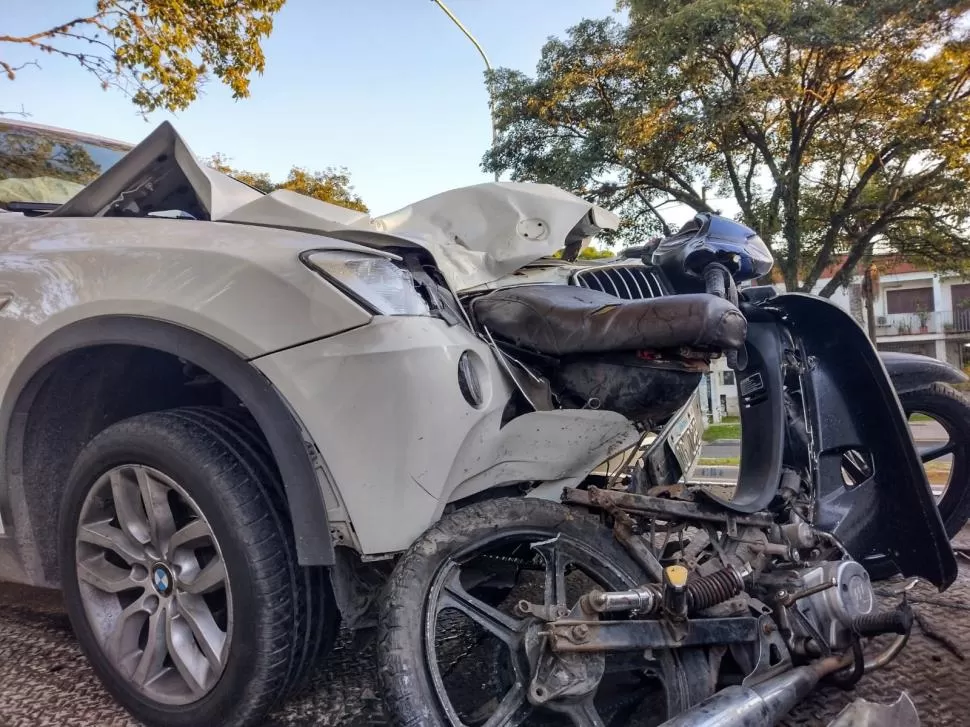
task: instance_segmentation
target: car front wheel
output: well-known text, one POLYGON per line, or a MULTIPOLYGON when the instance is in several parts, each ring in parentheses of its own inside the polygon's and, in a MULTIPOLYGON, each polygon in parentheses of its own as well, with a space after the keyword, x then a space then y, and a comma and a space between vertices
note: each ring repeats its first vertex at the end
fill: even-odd
POLYGON ((84 448, 72 471, 60 511, 60 574, 68 612, 80 645, 105 686, 126 709, 145 724, 178 727, 248 725, 262 720, 269 708, 304 676, 325 645, 335 616, 320 574, 298 566, 277 472, 259 436, 239 418, 222 410, 184 409, 142 415, 111 426, 84 448))

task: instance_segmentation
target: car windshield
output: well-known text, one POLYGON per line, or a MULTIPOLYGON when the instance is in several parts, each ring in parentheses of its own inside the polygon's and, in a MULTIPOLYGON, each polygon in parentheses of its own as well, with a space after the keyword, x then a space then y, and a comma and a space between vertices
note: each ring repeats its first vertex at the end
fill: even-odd
POLYGON ((42 128, 0 122, 0 209, 12 202, 51 203, 62 204, 118 161, 129 149, 124 145, 42 128))

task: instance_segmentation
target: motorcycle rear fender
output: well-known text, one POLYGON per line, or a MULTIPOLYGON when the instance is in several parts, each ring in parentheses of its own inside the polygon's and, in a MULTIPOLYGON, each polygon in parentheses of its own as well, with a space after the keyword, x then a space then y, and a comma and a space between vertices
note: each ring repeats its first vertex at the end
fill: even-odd
POLYGON ((837 537, 854 558, 864 563, 867 558, 886 553, 905 576, 920 576, 943 590, 956 579, 957 565, 931 490, 885 366, 863 330, 847 313, 825 299, 799 294, 785 294, 762 305, 780 317, 780 322, 788 328, 799 350, 803 371, 801 375, 810 445, 810 461, 817 487, 816 526, 837 537), (871 455, 872 474, 859 484, 846 484, 841 467, 844 453, 853 450, 871 455))
POLYGON ((952 384, 968 382, 968 377, 961 371, 945 361, 922 355, 894 352, 880 352, 879 357, 889 376, 897 394, 903 393, 926 387, 937 382, 952 384))

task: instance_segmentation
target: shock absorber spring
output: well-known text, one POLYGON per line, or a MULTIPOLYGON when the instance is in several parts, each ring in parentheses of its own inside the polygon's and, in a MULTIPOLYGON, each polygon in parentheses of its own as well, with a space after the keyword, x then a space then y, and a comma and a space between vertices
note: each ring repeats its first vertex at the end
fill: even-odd
POLYGON ((742 592, 744 588, 744 581, 742 576, 735 567, 729 566, 721 570, 706 576, 689 581, 686 586, 689 610, 693 612, 701 611, 726 601, 742 592))
MULTIPOLYGON (((670 585, 647 584, 628 591, 608 592, 597 590, 591 591, 583 600, 591 613, 602 613, 624 611, 637 611, 644 616, 653 616, 665 609, 665 591, 670 585)), ((736 567, 728 566, 722 570, 706 576, 687 581, 680 594, 686 598, 687 611, 691 613, 701 611, 728 600, 743 591, 745 576, 736 567)))

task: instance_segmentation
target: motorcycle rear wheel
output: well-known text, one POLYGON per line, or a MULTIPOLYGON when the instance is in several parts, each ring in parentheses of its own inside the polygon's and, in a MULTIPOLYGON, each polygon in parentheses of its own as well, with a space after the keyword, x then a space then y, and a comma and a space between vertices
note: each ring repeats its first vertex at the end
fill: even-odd
MULTIPOLYGON (((922 447, 917 443, 924 466, 946 457, 951 457, 947 481, 937 502, 939 511, 948 537, 953 538, 970 521, 970 401, 964 395, 944 383, 935 383, 929 386, 900 394, 899 398, 908 420, 915 414, 924 415, 940 425, 946 433, 948 440, 945 444, 922 447)), ((872 578, 878 580, 889 578, 899 571, 893 563, 882 555, 863 561, 872 578)), ((942 473, 933 471, 932 467, 927 467, 930 484, 936 484, 942 473)))
POLYGON ((385 702, 391 724, 401 727, 517 727, 521 725, 645 725, 657 725, 710 695, 713 686, 707 654, 703 649, 657 650, 649 662, 636 653, 634 664, 627 655, 607 656, 606 673, 593 694, 580 700, 552 700, 543 707, 532 707, 526 696, 531 677, 526 649, 527 632, 540 626, 534 619, 514 617, 511 606, 521 599, 540 604, 571 607, 580 594, 590 587, 585 579, 610 590, 631 588, 647 579, 607 528, 582 513, 545 500, 518 498, 478 502, 447 516, 426 532, 396 564, 380 611, 378 661, 385 702), (461 659, 467 661, 472 675, 466 679, 457 672, 461 659), (541 551, 531 548, 531 543, 548 543, 541 551), (457 653, 459 659, 445 668, 445 662, 457 653))

